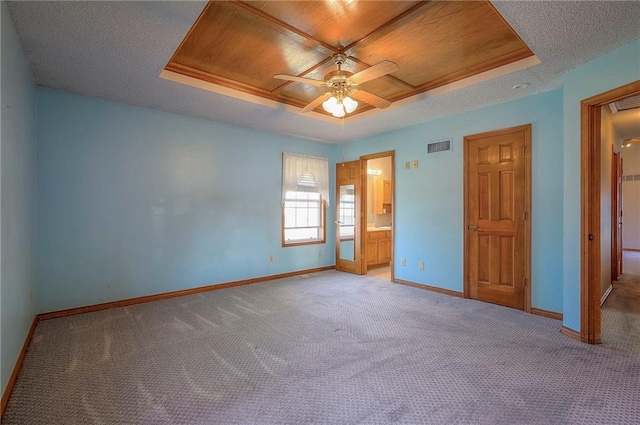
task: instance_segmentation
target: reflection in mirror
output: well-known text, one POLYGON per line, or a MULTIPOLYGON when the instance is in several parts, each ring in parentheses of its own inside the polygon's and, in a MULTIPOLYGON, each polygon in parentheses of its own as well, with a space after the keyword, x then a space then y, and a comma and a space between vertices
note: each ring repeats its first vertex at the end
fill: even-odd
POLYGON ((355 187, 352 183, 351 185, 341 185, 339 191, 338 219, 337 236, 339 239, 339 259, 350 261, 355 261, 355 246, 354 242, 355 226, 355 187))

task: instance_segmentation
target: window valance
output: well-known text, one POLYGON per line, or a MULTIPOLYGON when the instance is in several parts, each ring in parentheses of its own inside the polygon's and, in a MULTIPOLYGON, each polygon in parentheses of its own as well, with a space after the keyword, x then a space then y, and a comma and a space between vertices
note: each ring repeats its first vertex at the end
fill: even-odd
POLYGON ((283 172, 283 188, 282 199, 284 204, 285 194, 288 191, 307 191, 311 190, 319 192, 324 199, 329 205, 329 179, 328 158, 285 152, 283 155, 283 164, 282 168, 283 172))

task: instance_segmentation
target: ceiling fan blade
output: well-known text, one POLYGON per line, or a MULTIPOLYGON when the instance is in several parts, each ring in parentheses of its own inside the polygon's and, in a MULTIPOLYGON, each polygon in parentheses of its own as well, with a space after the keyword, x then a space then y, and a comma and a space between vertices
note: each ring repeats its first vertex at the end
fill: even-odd
POLYGON ((383 61, 355 74, 348 78, 348 81, 353 84, 360 84, 388 74, 396 71, 399 69, 398 65, 393 62, 389 61, 383 61))
POLYGON ((291 75, 281 74, 277 74, 273 76, 275 77, 274 78, 278 79, 291 81, 305 83, 319 86, 324 85, 327 83, 323 80, 319 80, 302 77, 293 76, 291 75))
POLYGON ((372 105, 378 108, 383 109, 388 107, 393 103, 383 98, 366 91, 360 90, 350 90, 350 95, 358 100, 359 100, 372 105))
POLYGON ((332 93, 330 92, 326 92, 318 97, 308 104, 302 109, 299 111, 302 113, 308 112, 313 110, 326 100, 331 97, 332 93))

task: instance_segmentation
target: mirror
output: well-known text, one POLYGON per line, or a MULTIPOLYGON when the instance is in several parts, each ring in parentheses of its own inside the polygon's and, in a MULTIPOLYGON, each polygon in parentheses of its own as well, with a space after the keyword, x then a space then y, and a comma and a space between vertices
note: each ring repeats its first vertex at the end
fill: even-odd
POLYGON ((356 211, 355 210, 355 186, 351 184, 349 185, 341 185, 339 188, 339 199, 337 225, 337 236, 339 239, 339 258, 348 261, 355 261, 355 242, 354 244, 356 211))

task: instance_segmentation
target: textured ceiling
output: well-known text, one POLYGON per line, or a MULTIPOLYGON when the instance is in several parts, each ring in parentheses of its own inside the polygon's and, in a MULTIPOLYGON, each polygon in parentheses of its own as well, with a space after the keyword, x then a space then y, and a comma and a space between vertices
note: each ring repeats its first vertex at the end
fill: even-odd
POLYGON ((334 123, 317 120, 296 113, 244 101, 157 78, 204 7, 205 2, 34 2, 21 1, 7 3, 36 82, 40 85, 94 97, 242 126, 264 131, 287 134, 330 142, 342 142, 373 135, 559 87, 563 73, 604 53, 640 37, 640 1, 573 2, 501 1, 493 2, 496 8, 542 62, 538 65, 444 94, 425 96, 424 100, 403 106, 392 107, 380 114, 355 121, 334 123), (511 86, 523 82, 531 83, 526 89, 513 90, 511 86))
POLYGON ((614 114, 611 114, 611 118, 613 125, 621 139, 640 138, 640 108, 623 111, 620 111, 614 114))

